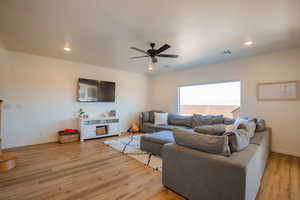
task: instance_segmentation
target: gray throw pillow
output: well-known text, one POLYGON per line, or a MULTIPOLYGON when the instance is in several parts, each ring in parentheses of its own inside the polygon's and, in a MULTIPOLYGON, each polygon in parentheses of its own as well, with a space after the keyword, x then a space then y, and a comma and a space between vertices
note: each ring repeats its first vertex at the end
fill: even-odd
POLYGON ((257 120, 256 123, 256 130, 254 131, 258 132, 261 132, 266 130, 266 124, 265 120, 261 119, 259 120, 257 120))
POLYGON ((168 118, 169 124, 174 125, 181 126, 192 127, 192 120, 193 116, 191 115, 187 115, 173 114, 169 114, 169 120, 168 118))
POLYGON ((193 131, 189 131, 178 129, 174 129, 174 134, 175 143, 184 146, 198 150, 206 152, 211 153, 227 156, 231 154, 229 145, 229 141, 228 136, 216 136, 201 134, 197 133, 193 131))
POLYGON ((199 133, 211 135, 222 135, 226 130, 226 125, 224 124, 216 124, 214 125, 209 125, 199 126, 194 128, 194 131, 199 133))

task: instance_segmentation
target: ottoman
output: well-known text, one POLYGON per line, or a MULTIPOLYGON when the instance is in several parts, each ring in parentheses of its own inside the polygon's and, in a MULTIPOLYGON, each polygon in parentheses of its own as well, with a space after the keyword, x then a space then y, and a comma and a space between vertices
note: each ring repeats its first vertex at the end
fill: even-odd
POLYGON ((165 130, 166 131, 161 131, 149 134, 145 134, 141 136, 140 146, 141 150, 149 152, 153 154, 161 156, 161 150, 164 144, 170 143, 174 143, 174 140, 173 133, 174 132, 165 130))

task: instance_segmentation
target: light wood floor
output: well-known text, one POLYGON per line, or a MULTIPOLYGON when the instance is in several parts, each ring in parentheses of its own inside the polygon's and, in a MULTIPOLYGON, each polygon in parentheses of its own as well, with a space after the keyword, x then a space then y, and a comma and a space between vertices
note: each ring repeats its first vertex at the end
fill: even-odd
MULTIPOLYGON (((180 196, 164 188, 161 184, 161 173, 145 166, 137 161, 120 153, 101 143, 101 140, 91 140, 83 143, 60 144, 54 143, 31 146, 11 149, 19 153, 18 164, 17 168, 11 171, 4 173, 0 173, 0 200, 9 200, 13 199, 20 200, 74 200, 78 199, 85 200, 95 199, 100 200, 128 199, 139 200, 161 200, 182 199, 180 196)), ((273 153, 270 158, 259 195, 258 200, 300 200, 300 158, 273 153)))

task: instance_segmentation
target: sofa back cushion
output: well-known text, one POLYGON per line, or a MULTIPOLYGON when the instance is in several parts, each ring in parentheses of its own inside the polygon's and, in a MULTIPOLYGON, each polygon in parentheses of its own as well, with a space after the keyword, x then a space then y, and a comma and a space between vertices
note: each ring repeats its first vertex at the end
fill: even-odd
POLYGON ((193 117, 192 125, 193 127, 206 125, 219 124, 224 123, 223 115, 208 115, 194 114, 193 117))
POLYGON ((178 129, 174 129, 173 133, 175 141, 175 143, 184 146, 198 150, 206 152, 211 153, 227 156, 231 154, 229 145, 229 141, 228 136, 216 136, 208 135, 197 133, 193 131, 189 131, 178 129))
POLYGON ((191 129, 192 125, 192 121, 193 117, 192 115, 187 115, 173 114, 169 114, 169 116, 168 120, 169 124, 179 126, 183 126, 190 127, 191 129))

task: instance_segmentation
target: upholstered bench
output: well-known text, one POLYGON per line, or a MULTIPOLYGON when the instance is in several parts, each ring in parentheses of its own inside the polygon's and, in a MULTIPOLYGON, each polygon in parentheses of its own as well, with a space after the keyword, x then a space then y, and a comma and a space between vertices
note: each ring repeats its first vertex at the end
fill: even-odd
POLYGON ((173 133, 174 132, 165 130, 166 131, 162 131, 150 134, 145 134, 141 136, 140 146, 141 150, 149 152, 153 154, 161 156, 161 150, 164 144, 170 143, 174 143, 174 140, 173 133))

